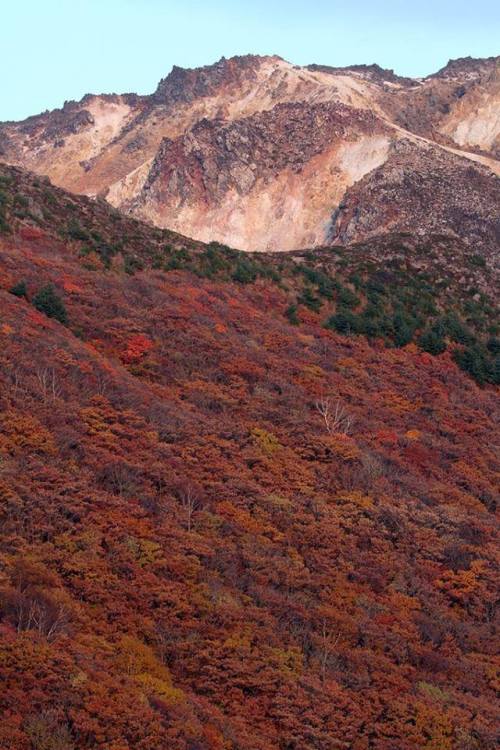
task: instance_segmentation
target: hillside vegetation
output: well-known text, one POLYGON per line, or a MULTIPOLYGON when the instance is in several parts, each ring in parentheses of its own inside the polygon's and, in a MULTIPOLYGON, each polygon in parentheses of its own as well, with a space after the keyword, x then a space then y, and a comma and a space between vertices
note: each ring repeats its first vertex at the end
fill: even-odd
POLYGON ((0 748, 16 750, 492 750, 495 746, 498 669, 495 646, 498 456, 496 452, 498 404, 494 365, 496 330, 493 269, 462 243, 438 236, 419 241, 399 235, 348 248, 256 257, 216 245, 206 246, 118 215, 105 204, 71 196, 20 170, 1 168, 0 312, 0 748))

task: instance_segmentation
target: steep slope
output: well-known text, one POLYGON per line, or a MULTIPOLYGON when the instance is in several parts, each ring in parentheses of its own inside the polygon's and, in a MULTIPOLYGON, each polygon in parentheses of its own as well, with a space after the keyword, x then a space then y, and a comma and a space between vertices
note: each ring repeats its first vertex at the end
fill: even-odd
MULTIPOLYGON (((429 142, 435 146, 436 159, 455 153, 498 173, 499 101, 499 59, 453 61, 440 72, 423 80, 406 79, 375 66, 353 66, 343 69, 314 65, 299 68, 277 57, 245 56, 193 70, 173 69, 151 96, 88 96, 78 103, 69 103, 61 110, 0 126, 0 152, 4 160, 47 175, 57 184, 79 193, 104 195, 114 205, 160 225, 170 227, 199 239, 223 242, 248 250, 290 249, 323 244, 331 235, 330 219, 342 201, 345 191, 388 158, 389 147, 408 139, 427 154, 429 142), (318 111, 350 112, 339 132, 328 131, 318 124, 318 111), (370 121, 370 136, 359 124, 370 121), (263 231, 268 225, 274 226, 270 236, 263 231), (215 181, 214 168, 221 174, 215 181)), ((434 212, 431 193, 425 211, 434 212)), ((462 172, 458 158, 454 168, 459 179, 462 172)), ((408 166, 418 168, 418 158, 408 166)))
MULTIPOLYGON (((270 111, 229 123, 222 120, 203 120, 186 135, 174 141, 163 141, 139 196, 122 207, 161 226, 182 230, 187 227, 194 236, 205 241, 216 239, 249 250, 285 250, 324 242, 331 219, 332 207, 337 205, 348 186, 385 161, 389 145, 388 129, 368 111, 353 109, 342 104, 321 103, 304 108, 301 104, 279 104, 270 111)), ((112 188, 108 196, 113 203, 116 195, 112 188)))
POLYGON ((288 253, 244 253, 216 243, 202 244, 165 229, 153 228, 111 209, 105 201, 71 195, 24 171, 4 166, 0 172, 0 232, 7 239, 19 232, 24 239, 41 239, 45 243, 65 241, 84 268, 94 271, 111 270, 131 274, 149 267, 164 272, 183 269, 201 277, 248 284, 260 280, 270 280, 281 287, 290 303, 287 315, 291 320, 309 311, 321 313, 325 325, 347 335, 362 335, 397 347, 432 335, 431 345, 424 348, 433 353, 444 351, 449 343, 457 362, 481 382, 497 382, 500 372, 496 359, 496 344, 490 345, 487 338, 498 334, 498 293, 500 268, 496 254, 489 254, 477 244, 465 243, 445 225, 433 227, 429 224, 422 232, 391 231, 390 221, 381 234, 371 231, 369 241, 288 253))
POLYGON ((500 58, 475 59, 464 58, 449 62, 443 69, 421 81, 417 88, 401 87, 396 94, 384 98, 384 105, 394 122, 415 133, 448 145, 457 145, 467 151, 477 151, 498 158, 498 147, 500 135, 500 58))
POLYGON ((368 85, 345 79, 339 89, 329 76, 301 70, 278 58, 248 56, 227 60, 223 59, 214 65, 190 71, 174 67, 170 75, 160 82, 155 94, 144 97, 87 96, 80 102, 67 103, 64 109, 28 119, 23 124, 7 123, 1 129, 4 159, 47 175, 57 184, 77 192, 93 194, 106 190, 120 177, 124 178, 140 167, 144 168, 154 155, 164 137, 175 138, 185 133, 200 120, 218 118, 232 120, 270 109, 280 102, 334 100, 365 107, 369 106, 368 85), (105 127, 109 119, 118 125, 117 130, 105 127))
POLYGON ((467 149, 477 149, 498 159, 500 155, 500 63, 499 58, 489 58, 485 60, 465 59, 452 61, 434 77, 451 82, 455 85, 455 101, 448 112, 445 107, 445 117, 441 118, 439 125, 440 132, 448 136, 461 147, 467 149))
POLYGON ((423 314, 472 282, 486 290, 494 282, 486 261, 457 239, 434 237, 432 249, 409 237, 379 238, 366 246, 306 253, 251 256, 190 241, 121 216, 102 203, 71 196, 17 169, 0 169, 0 682, 0 746, 6 750, 31 750, 36 747, 82 750, 364 750, 494 749, 495 745, 495 579, 498 563, 496 515, 498 459, 494 452, 498 394, 494 386, 481 387, 457 368, 450 349, 434 358, 413 344, 397 349, 340 334, 322 324, 327 310, 341 312, 356 293, 375 301, 413 281, 423 314), (50 295, 39 291, 51 283, 66 315, 50 295), (294 319, 289 302, 301 297, 294 319))
POLYGON ((497 264, 499 260, 498 249, 500 245, 500 181, 492 177, 491 172, 486 168, 436 148, 404 140, 392 145, 387 161, 360 180, 346 192, 336 217, 331 237, 344 243, 368 238, 385 232, 404 231, 422 235, 435 233, 466 237, 470 245, 497 264))

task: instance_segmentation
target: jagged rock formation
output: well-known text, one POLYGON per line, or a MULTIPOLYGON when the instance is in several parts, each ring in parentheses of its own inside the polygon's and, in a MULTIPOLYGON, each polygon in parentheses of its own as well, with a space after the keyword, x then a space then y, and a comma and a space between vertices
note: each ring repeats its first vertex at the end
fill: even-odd
POLYGON ((331 219, 332 206, 338 203, 348 185, 385 160, 389 143, 387 128, 370 111, 353 109, 338 103, 322 103, 306 107, 296 103, 278 105, 271 110, 229 123, 223 120, 203 120, 184 136, 175 140, 165 139, 160 147, 139 196, 124 206, 135 214, 161 225, 176 228, 189 226, 191 234, 206 241, 229 234, 233 245, 254 250, 274 250, 322 244, 331 219))
POLYGON ((405 139, 393 144, 386 162, 368 174, 347 191, 337 214, 332 233, 332 240, 348 243, 360 237, 369 238, 386 232, 401 231, 424 235, 435 233, 458 237, 463 235, 484 255, 495 254, 500 242, 500 182, 492 177, 488 169, 479 164, 474 164, 433 146, 420 146, 405 139))
POLYGON ((147 220, 203 240, 215 240, 249 250, 288 250, 324 244, 333 237, 363 239, 388 225, 407 228, 420 215, 419 228, 448 226, 449 230, 493 253, 497 175, 500 170, 500 58, 456 60, 425 80, 406 79, 376 65, 338 68, 316 65, 297 67, 277 57, 259 57, 248 55, 190 71, 175 67, 151 96, 123 95, 87 96, 56 111, 0 126, 0 156, 3 160, 49 176, 54 183, 79 193, 105 196, 112 205, 147 220), (474 189, 474 205, 470 207, 470 180, 474 189))

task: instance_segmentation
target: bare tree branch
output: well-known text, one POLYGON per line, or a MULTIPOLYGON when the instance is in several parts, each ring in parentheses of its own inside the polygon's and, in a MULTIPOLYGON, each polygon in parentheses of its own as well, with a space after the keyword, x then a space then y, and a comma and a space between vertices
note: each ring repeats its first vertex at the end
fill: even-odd
POLYGON ((346 435, 350 435, 353 424, 353 419, 339 399, 335 400, 330 397, 321 396, 315 403, 316 409, 323 419, 328 434, 336 433, 342 433, 346 435))

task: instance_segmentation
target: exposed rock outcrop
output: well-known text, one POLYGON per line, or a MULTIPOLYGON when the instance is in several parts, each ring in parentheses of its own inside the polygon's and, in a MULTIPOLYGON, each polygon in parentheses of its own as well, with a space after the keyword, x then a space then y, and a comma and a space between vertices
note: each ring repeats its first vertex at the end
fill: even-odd
POLYGON ((395 225, 407 226, 412 209, 424 217, 419 228, 451 222, 449 230, 483 246, 495 239, 490 216, 500 165, 500 58, 455 60, 424 80, 404 78, 375 64, 338 68, 319 65, 295 66, 278 57, 246 55, 192 70, 175 67, 151 95, 88 95, 79 102, 69 102, 61 109, 28 118, 25 122, 0 124, 0 155, 3 160, 49 176, 54 183, 78 193, 105 196, 114 206, 157 224, 207 241, 213 239, 248 250, 294 249, 321 244, 337 233, 363 237, 367 226, 385 226, 390 212, 395 225), (354 221, 342 206, 351 205, 355 195, 364 221, 354 221), (480 175, 481 189, 475 192, 471 209, 471 175, 480 175), (398 184, 394 170, 406 176, 398 184), (471 211, 477 219, 467 219, 471 211))
POLYGON ((417 235, 438 234, 464 238, 483 256, 496 255, 500 242, 500 183, 487 168, 446 152, 434 146, 424 147, 403 139, 392 146, 387 161, 348 189, 337 214, 331 237, 333 241, 345 243, 362 240, 387 232, 410 232, 417 235))

